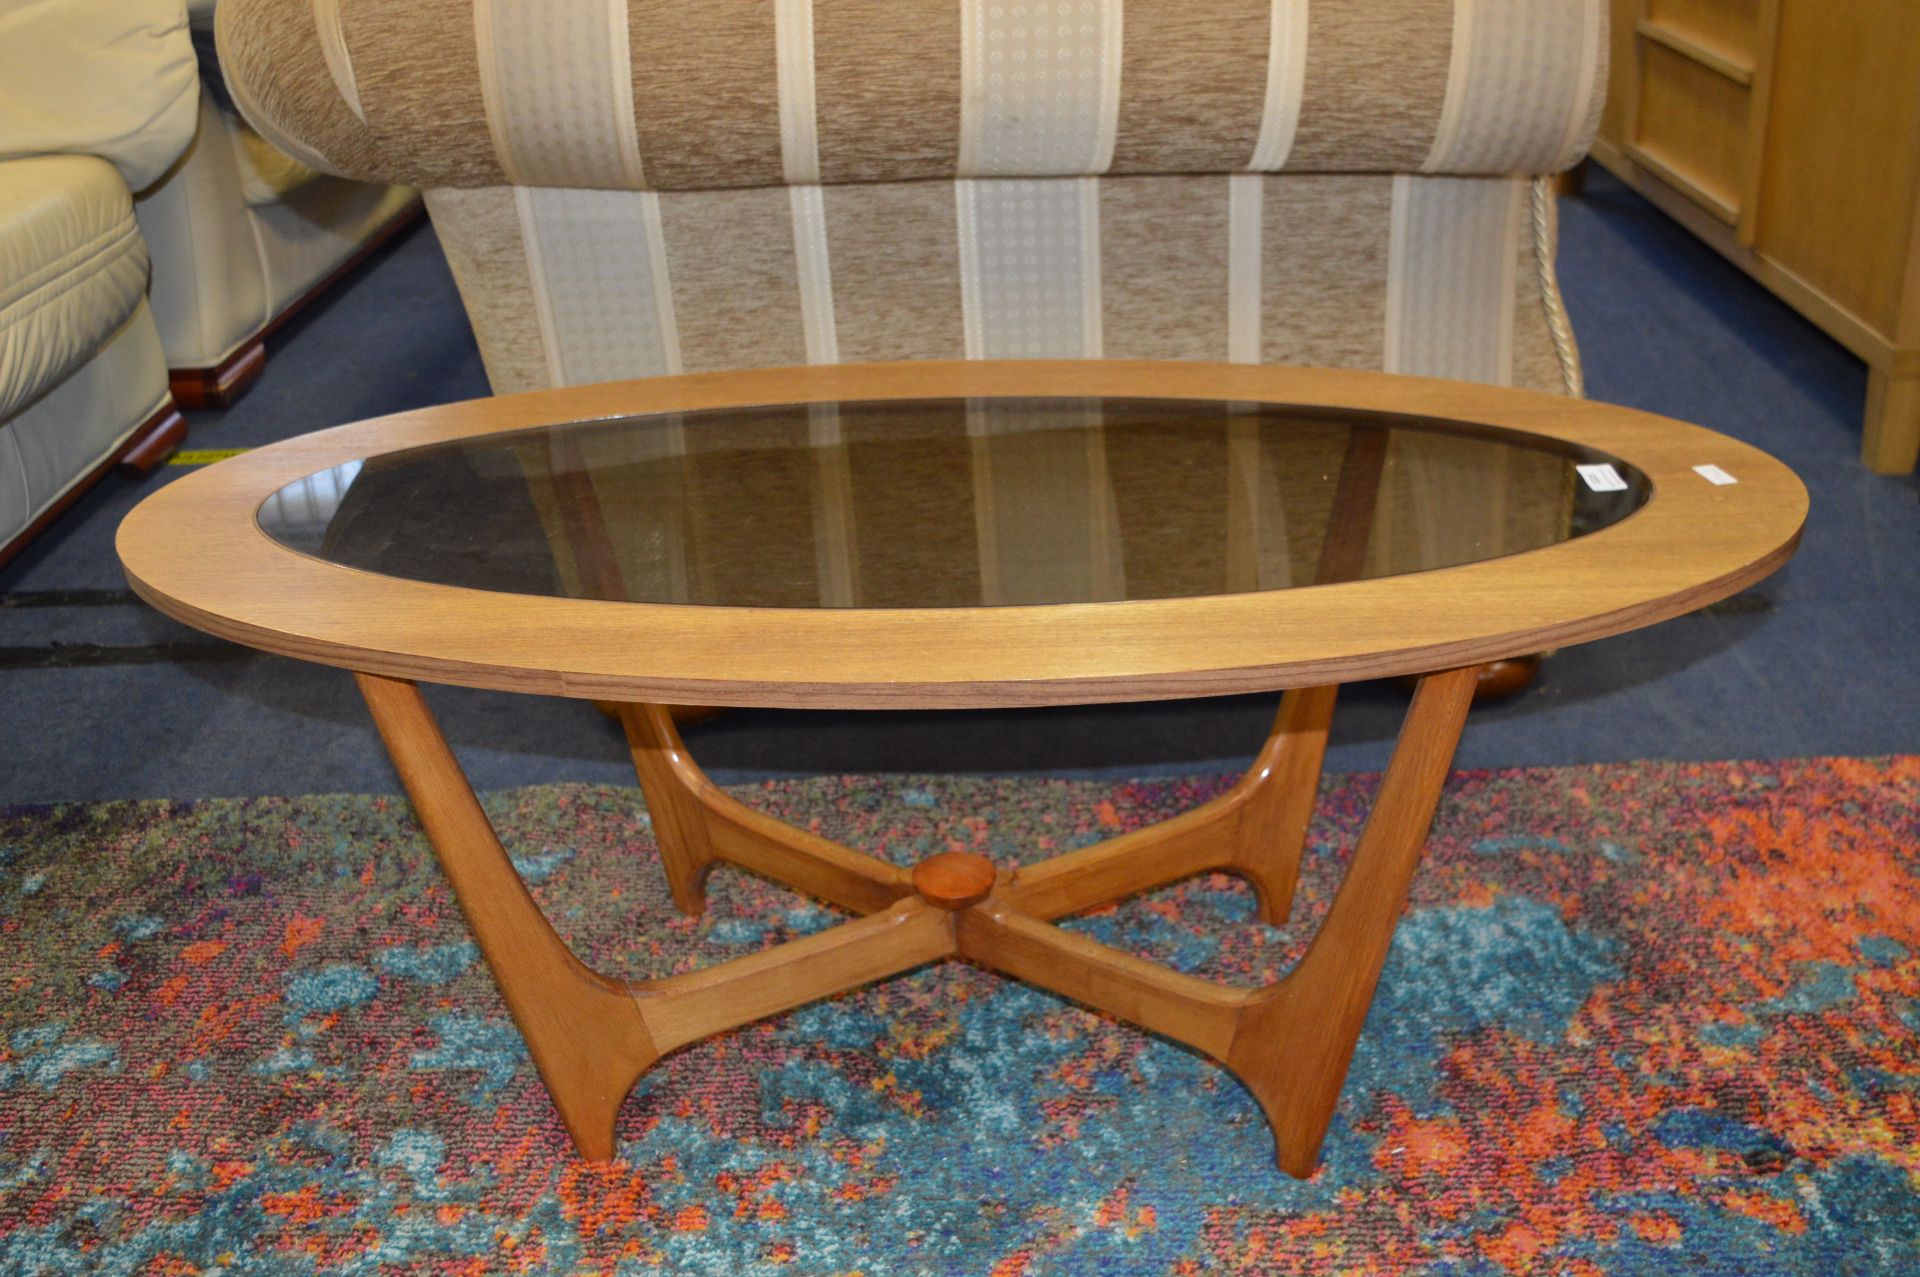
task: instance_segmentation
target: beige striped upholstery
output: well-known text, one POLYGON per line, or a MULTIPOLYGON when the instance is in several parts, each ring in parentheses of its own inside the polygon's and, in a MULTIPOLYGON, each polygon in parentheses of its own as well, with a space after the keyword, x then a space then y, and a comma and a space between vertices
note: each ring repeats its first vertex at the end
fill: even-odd
POLYGON ((364 179, 424 186, 498 391, 724 367, 925 357, 1172 357, 1378 368, 1576 392, 1578 367, 1552 276, 1553 203, 1532 179, 1579 157, 1596 121, 1604 41, 1602 0, 407 0, 222 0, 222 57, 237 99, 257 129, 312 165, 364 179))

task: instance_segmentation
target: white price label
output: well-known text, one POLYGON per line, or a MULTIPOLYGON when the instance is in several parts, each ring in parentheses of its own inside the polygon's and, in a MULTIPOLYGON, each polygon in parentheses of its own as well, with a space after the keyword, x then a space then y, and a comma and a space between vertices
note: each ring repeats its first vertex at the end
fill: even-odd
POLYGON ((1575 468, 1588 488, 1597 492, 1621 491, 1628 488, 1628 484, 1613 465, 1603 463, 1577 465, 1575 468))
POLYGON ((1704 464, 1691 467, 1695 472, 1712 484, 1719 486, 1733 485, 1739 482, 1733 476, 1718 466, 1710 464, 1704 464))

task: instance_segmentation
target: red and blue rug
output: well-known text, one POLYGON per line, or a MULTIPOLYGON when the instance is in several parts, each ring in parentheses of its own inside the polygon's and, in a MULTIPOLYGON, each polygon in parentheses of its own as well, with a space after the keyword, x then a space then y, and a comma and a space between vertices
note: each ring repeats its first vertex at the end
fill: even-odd
MULTIPOLYGON (((405 803, 385 798, 333 797, 11 808, 0 824, 0 1272, 26 1274, 592 1273, 1017 1274, 1913 1274, 1920 1271, 1920 757, 1695 766, 1656 764, 1462 774, 1451 784, 1316 1177, 1282 1177, 1255 1103, 1231 1077, 1195 1055, 1004 979, 949 963, 707 1042, 662 1062, 625 1106, 617 1162, 582 1163, 571 1151, 405 803)), ((781 889, 723 869, 701 920, 670 910, 642 804, 626 790, 563 786, 498 794, 488 805, 556 926, 598 967, 633 977, 678 972, 830 925, 835 915, 781 889)), ((775 783, 741 796, 791 821, 908 862, 950 847, 1012 860, 1049 855, 1176 812, 1225 784, 833 779, 775 783)), ((1236 880, 1206 877, 1073 923, 1096 937, 1200 974, 1252 982, 1285 970, 1321 912, 1378 781, 1354 776, 1324 792, 1293 929, 1263 929, 1236 880)))

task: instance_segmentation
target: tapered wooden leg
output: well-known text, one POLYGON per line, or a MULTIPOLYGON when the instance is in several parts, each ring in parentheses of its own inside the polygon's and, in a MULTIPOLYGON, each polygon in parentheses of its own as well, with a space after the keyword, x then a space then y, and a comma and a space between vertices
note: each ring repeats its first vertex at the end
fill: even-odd
POLYGON ((695 769, 681 742, 670 713, 664 706, 627 704, 617 707, 656 837, 674 903, 684 914, 699 915, 705 908, 704 883, 715 859, 707 824, 694 788, 695 769))
POLYGON ((1247 773, 1225 794, 1175 818, 1018 870, 1001 892, 1008 906, 1045 920, 1069 915, 1210 871, 1228 871, 1244 877, 1254 886, 1263 922, 1280 926, 1288 918, 1307 829, 1313 811, 1337 687, 1292 690, 1284 696, 1271 734, 1247 773))
POLYGON ((1234 832, 1234 869, 1253 884, 1261 920, 1271 927, 1283 926, 1289 917, 1308 828, 1313 814, 1338 687, 1329 686, 1289 690, 1283 697, 1271 736, 1249 772, 1250 792, 1234 832))
POLYGON ((586 968, 552 929, 518 875, 418 690, 411 682, 358 673, 357 680, 384 741, 482 953, 577 1149, 587 1158, 611 1158, 618 1108, 642 1072, 660 1056, 627 985, 586 968))
POLYGON ((1302 1179, 1312 1173, 1391 941, 1470 703, 1478 671, 1467 669, 1428 676, 1421 681, 1372 812, 1329 913, 1301 961, 1282 980, 1264 990, 1229 989, 1164 968, 1053 926, 1013 901, 1013 884, 956 918, 960 954, 1186 1043, 1220 1060, 1244 1081, 1269 1116, 1281 1169, 1302 1179))
POLYGON ((1468 668, 1427 676, 1416 691, 1386 775, 1330 910, 1302 959, 1283 981, 1257 997, 1241 1014, 1226 1062, 1262 1103, 1273 1128, 1280 1167, 1298 1178, 1312 1173, 1430 827, 1474 691, 1478 670, 1468 668))
POLYGON ((1862 450, 1862 461, 1875 473, 1897 475, 1912 472, 1920 455, 1920 365, 1898 376, 1883 368, 1870 368, 1862 450))

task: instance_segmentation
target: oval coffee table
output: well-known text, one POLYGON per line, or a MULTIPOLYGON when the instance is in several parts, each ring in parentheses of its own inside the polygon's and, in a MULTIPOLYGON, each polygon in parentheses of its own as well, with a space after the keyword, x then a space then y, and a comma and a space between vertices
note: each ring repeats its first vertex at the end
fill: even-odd
POLYGON ((135 590, 169 616, 241 644, 354 671, 408 793, 573 1141, 586 1157, 612 1156, 617 1109, 642 1072, 667 1052, 711 1035, 941 958, 967 958, 1190 1045, 1238 1074, 1267 1111, 1283 1170, 1312 1173, 1483 663, 1615 634, 1707 605, 1764 577, 1793 553, 1808 504, 1800 481, 1764 453, 1707 430, 1616 407, 1480 386, 1353 373, 1243 366, 1078 362, 865 365, 693 375, 457 403, 326 430, 238 456, 166 486, 127 516, 117 546, 135 590), (990 707, 1172 698, 1284 690, 1274 729, 1246 776, 1221 797, 1166 822, 1018 869, 951 852, 906 869, 758 814, 720 791, 687 756, 668 706, 990 707), (602 700, 623 722, 676 905, 700 912, 705 874, 719 861, 764 874, 860 916, 832 930, 683 975, 626 983, 588 970, 551 928, 517 875, 420 695, 420 680, 602 700), (1167 969, 1052 925, 1054 920, 1207 870, 1248 878, 1268 924, 1287 920, 1338 683, 1421 675, 1393 757, 1342 884, 1303 959, 1270 987, 1230 988, 1167 969))

